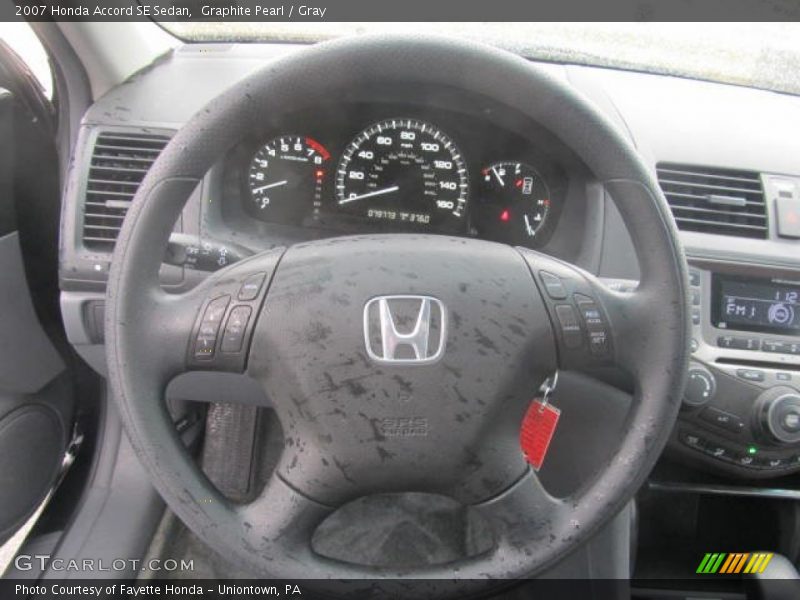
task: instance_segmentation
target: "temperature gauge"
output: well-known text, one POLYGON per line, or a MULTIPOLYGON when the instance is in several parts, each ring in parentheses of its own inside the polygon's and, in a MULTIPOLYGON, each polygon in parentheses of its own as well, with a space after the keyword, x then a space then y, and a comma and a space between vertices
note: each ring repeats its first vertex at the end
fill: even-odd
POLYGON ((529 243, 540 231, 546 222, 551 206, 550 194, 546 183, 534 168, 522 162, 499 162, 490 165, 481 171, 482 183, 475 207, 477 216, 475 225, 484 236, 495 240, 510 243, 529 243))

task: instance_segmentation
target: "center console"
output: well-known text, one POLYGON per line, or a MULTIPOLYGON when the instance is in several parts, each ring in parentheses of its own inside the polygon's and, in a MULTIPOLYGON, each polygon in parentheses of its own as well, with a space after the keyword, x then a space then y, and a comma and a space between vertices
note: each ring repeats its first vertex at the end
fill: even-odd
POLYGON ((773 477, 800 470, 800 272, 736 263, 706 261, 691 263, 690 282, 692 324, 692 353, 683 405, 670 445, 670 450, 699 462, 712 469, 749 478, 773 477))

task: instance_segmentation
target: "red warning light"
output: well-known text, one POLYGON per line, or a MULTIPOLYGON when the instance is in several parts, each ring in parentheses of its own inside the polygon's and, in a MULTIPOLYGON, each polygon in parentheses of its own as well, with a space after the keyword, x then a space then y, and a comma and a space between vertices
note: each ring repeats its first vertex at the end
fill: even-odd
POLYGON ((510 219, 510 213, 508 209, 505 209, 500 215, 500 220, 504 222, 508 222, 510 219))
POLYGON ((522 186, 523 184, 523 180, 521 179, 517 179, 515 182, 515 186, 518 188, 522 186))
POLYGON ((316 171, 316 178, 321 179, 322 179, 324 175, 324 171, 320 169, 316 171))

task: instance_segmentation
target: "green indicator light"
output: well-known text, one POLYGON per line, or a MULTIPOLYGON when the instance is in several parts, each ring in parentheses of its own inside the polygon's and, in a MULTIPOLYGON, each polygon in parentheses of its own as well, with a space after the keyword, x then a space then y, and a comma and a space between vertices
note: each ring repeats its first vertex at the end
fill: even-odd
POLYGON ((753 446, 749 446, 747 449, 748 454, 753 455, 757 454, 758 450, 757 447, 753 446))

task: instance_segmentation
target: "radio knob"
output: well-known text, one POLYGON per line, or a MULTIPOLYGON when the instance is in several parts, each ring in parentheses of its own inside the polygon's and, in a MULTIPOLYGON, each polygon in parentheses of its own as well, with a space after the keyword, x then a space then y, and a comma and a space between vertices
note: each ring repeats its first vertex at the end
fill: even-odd
POLYGON ((800 443, 800 392, 788 387, 775 387, 762 393, 756 401, 755 407, 757 419, 761 430, 768 437, 769 441, 787 444, 800 443))
POLYGON ((716 390, 716 380, 713 374, 706 368, 696 363, 691 363, 688 371, 687 382, 684 394, 683 401, 685 406, 693 408, 699 407, 705 404, 711 400, 715 394, 716 390))

